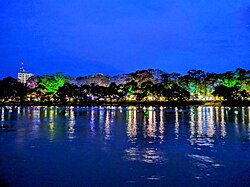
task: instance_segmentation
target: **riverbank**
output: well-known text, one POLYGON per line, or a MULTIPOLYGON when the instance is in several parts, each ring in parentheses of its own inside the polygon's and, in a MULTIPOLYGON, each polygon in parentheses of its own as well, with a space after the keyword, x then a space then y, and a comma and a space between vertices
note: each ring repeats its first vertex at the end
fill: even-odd
POLYGON ((142 101, 144 102, 136 101, 121 101, 117 102, 99 101, 77 102, 54 102, 48 101, 46 102, 2 102, 1 101, 0 106, 167 106, 171 107, 176 106, 222 106, 228 106, 243 107, 250 106, 250 101, 184 101, 180 102, 176 101, 169 101, 165 102, 161 101, 142 101))

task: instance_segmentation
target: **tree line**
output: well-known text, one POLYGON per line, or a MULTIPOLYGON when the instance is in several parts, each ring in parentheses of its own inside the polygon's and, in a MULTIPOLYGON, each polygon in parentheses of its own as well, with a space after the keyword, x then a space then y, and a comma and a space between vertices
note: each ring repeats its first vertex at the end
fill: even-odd
POLYGON ((176 73, 166 73, 162 71, 150 69, 137 71, 129 74, 125 74, 121 76, 123 81, 117 81, 101 74, 94 76, 89 76, 87 81, 80 81, 85 84, 79 84, 79 80, 83 80, 82 76, 75 79, 64 75, 61 73, 56 73, 52 75, 46 75, 42 76, 30 77, 24 85, 18 81, 19 80, 12 77, 7 77, 1 80, 0 81, 0 102, 44 102, 48 101, 59 102, 72 102, 79 103, 89 101, 113 101, 117 102, 122 101, 176 101, 199 100, 250 100, 250 71, 240 68, 239 68, 234 71, 230 71, 223 73, 207 73, 202 70, 190 70, 184 75, 176 73), (105 85, 103 83, 105 79, 105 85))

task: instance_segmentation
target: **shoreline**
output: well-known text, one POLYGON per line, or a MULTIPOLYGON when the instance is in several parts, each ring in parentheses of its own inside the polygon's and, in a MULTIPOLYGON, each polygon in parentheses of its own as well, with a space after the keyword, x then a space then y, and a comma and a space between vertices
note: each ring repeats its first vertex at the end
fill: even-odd
POLYGON ((83 106, 81 107, 88 106, 124 106, 122 107, 131 106, 154 106, 158 107, 162 106, 167 107, 175 107, 180 106, 178 107, 199 106, 207 106, 218 107, 225 106, 242 107, 246 107, 250 106, 250 101, 248 100, 246 101, 184 101, 180 102, 176 101, 167 102, 157 101, 145 101, 141 102, 135 101, 123 101, 115 102, 99 101, 79 102, 80 103, 72 102, 21 102, 4 102, 0 103, 0 106, 24 106, 22 107, 29 106, 61 106, 59 107, 68 106, 83 106))

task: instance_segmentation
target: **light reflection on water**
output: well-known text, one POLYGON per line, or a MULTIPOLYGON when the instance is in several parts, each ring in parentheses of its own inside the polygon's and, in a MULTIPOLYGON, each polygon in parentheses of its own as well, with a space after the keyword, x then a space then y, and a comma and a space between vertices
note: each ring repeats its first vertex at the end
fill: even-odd
POLYGON ((75 127, 74 129, 75 123, 75 117, 73 109, 71 108, 69 112, 69 117, 68 132, 68 138, 71 142, 75 137, 75 127))
POLYGON ((160 133, 159 138, 162 140, 160 142, 162 143, 164 140, 164 129, 165 131, 164 126, 164 113, 163 108, 161 108, 160 113, 160 120, 159 131, 160 133))
MULTIPOLYGON (((250 108, 248 107, 237 108, 221 107, 200 107, 196 108, 192 107, 186 111, 181 110, 176 107, 171 111, 170 109, 156 108, 150 107, 145 110, 142 110, 135 107, 121 108, 92 107, 88 109, 89 119, 89 127, 92 135, 96 134, 100 130, 104 130, 105 139, 110 139, 112 132, 111 126, 116 123, 117 115, 126 115, 126 124, 127 128, 126 132, 127 136, 130 140, 136 140, 139 132, 144 134, 144 138, 160 138, 163 142, 166 135, 166 127, 170 125, 168 117, 173 111, 174 119, 174 138, 177 139, 180 135, 180 122, 184 123, 188 122, 189 126, 189 138, 191 145, 198 144, 201 146, 214 146, 211 139, 220 132, 220 137, 226 137, 228 133, 227 130, 227 123, 232 122, 234 123, 234 127, 237 134, 246 131, 249 133, 250 129, 250 108), (184 114, 187 119, 183 122, 183 118, 184 114), (99 124, 99 128, 95 128, 97 123, 99 124), (228 116, 230 112, 231 117, 228 116), (143 127, 142 129, 137 126, 143 127), (233 116, 233 121, 231 120, 233 116)), ((31 120, 30 126, 34 134, 38 133, 40 126, 45 125, 49 127, 50 136, 52 141, 55 134, 55 122, 60 114, 63 110, 64 118, 68 120, 67 131, 70 139, 74 139, 76 120, 76 109, 72 107, 70 108, 63 108, 59 109, 54 107, 42 108, 44 107, 35 107, 25 108, 17 107, 13 109, 10 107, 1 107, 0 113, 0 118, 2 129, 10 128, 10 123, 13 117, 12 114, 17 115, 16 119, 20 120, 28 115, 31 120)))
POLYGON ((55 128, 56 128, 54 124, 54 118, 55 110, 53 110, 52 106, 50 110, 48 108, 46 111, 46 116, 48 116, 49 120, 48 124, 49 130, 49 140, 52 142, 54 140, 55 134, 55 128))
POLYGON ((127 115, 126 113, 127 119, 127 135, 131 140, 132 142, 134 138, 136 141, 137 131, 137 122, 136 113, 136 109, 133 109, 126 111, 127 115))
MULTIPOLYGON (((245 142, 250 139, 250 107, 233 108, 225 107, 191 107, 186 109, 182 108, 147 107, 142 109, 137 107, 132 106, 127 108, 105 107, 75 108, 71 107, 64 108, 50 107, 0 107, 0 114, 1 132, 12 132, 16 133, 17 141, 20 145, 26 141, 32 141, 44 138, 50 143, 54 143, 60 141, 71 143, 76 143, 82 140, 100 141, 92 146, 111 146, 109 149, 99 149, 112 152, 112 150, 114 155, 121 151, 120 159, 125 162, 159 166, 170 165, 178 168, 178 164, 171 165, 171 163, 176 163, 180 162, 184 165, 188 163, 197 171, 192 177, 199 179, 214 177, 216 169, 226 167, 227 163, 216 154, 224 149, 224 145, 228 142, 233 143, 238 141, 245 142), (112 147, 113 143, 118 144, 117 147, 112 147), (221 145, 220 150, 216 148, 221 145)), ((166 180, 167 175, 158 172, 154 174, 144 177, 148 180, 166 180)))
POLYGON ((34 109, 35 110, 31 110, 30 109, 29 114, 31 117, 32 123, 33 121, 31 128, 31 136, 34 136, 32 137, 37 138, 39 133, 40 123, 40 112, 42 111, 38 110, 34 109))
POLYGON ((178 139, 179 135, 179 116, 178 109, 179 108, 175 107, 175 138, 178 139))
POLYGON ((90 125, 91 135, 94 136, 95 136, 95 111, 93 110, 92 109, 90 113, 91 113, 90 121, 90 125))
POLYGON ((158 150, 154 148, 144 148, 130 147, 130 148, 125 150, 125 159, 127 159, 133 161, 138 161, 143 163, 152 164, 159 164, 163 163, 167 161, 167 159, 163 152, 158 150))
POLYGON ((111 124, 111 119, 110 119, 113 113, 111 113, 111 112, 107 110, 105 114, 106 115, 105 124, 105 140, 110 140, 111 136, 111 130, 110 128, 111 124))

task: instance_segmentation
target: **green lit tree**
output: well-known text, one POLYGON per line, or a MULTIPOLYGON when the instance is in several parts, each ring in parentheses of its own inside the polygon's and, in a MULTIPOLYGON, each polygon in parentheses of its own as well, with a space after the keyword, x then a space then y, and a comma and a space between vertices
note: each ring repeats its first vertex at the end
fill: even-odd
POLYGON ((246 69, 238 68, 237 68, 235 72, 235 78, 236 78, 238 83, 239 89, 243 91, 244 90, 249 92, 250 90, 250 71, 244 70, 246 69))
POLYGON ((229 71, 222 74, 222 85, 229 88, 234 87, 236 86, 237 82, 237 80, 235 74, 231 71, 229 71))
POLYGON ((43 92, 46 93, 53 95, 56 94, 56 93, 60 87, 62 87, 68 79, 69 78, 65 77, 62 73, 56 73, 51 76, 47 75, 40 77, 39 78, 38 84, 40 89, 42 89, 43 92))

